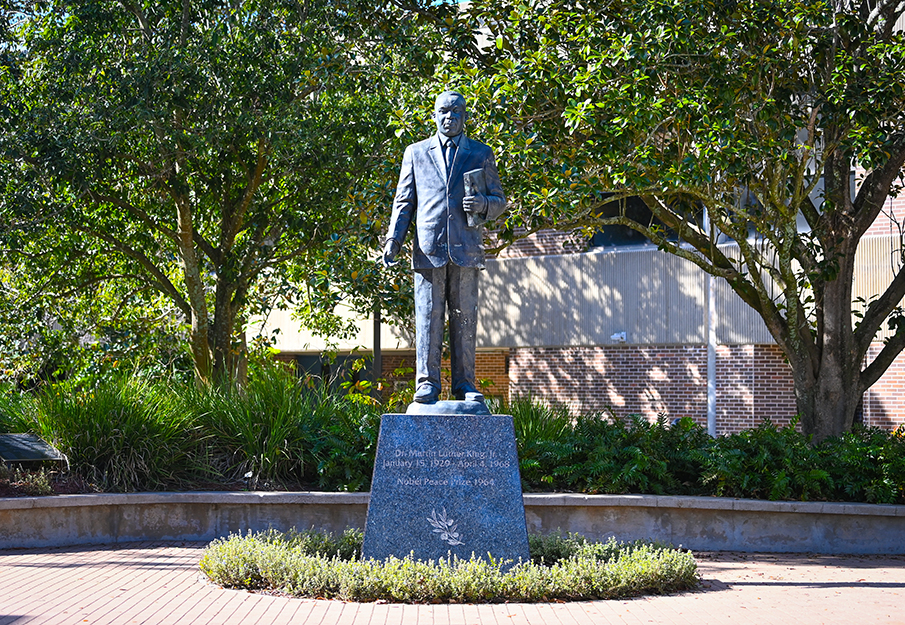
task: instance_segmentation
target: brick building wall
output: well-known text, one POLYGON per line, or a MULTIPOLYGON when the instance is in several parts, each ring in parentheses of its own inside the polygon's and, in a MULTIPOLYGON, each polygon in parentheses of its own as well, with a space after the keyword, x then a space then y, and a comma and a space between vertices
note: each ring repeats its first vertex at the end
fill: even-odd
MULTIPOLYGON (((527 237, 517 240, 502 250, 496 257, 501 258, 509 258, 561 254, 584 252, 588 247, 588 237, 579 232, 563 232, 552 230, 542 230, 527 237)), ((492 248, 494 243, 493 233, 489 233, 492 248)))
POLYGON ((790 368, 780 348, 775 345, 753 345, 753 373, 752 390, 755 397, 752 428, 767 418, 778 425, 787 425, 790 419, 796 412, 793 380, 790 368))
MULTIPOLYGON (((862 417, 865 425, 891 430, 905 424, 905 354, 900 354, 886 372, 863 396, 862 417)), ((866 362, 872 361, 883 347, 883 343, 873 343, 868 351, 866 362)))
MULTIPOLYGON (((510 352, 510 396, 529 396, 553 403, 565 404, 573 413, 590 413, 612 409, 616 415, 640 414, 653 421, 661 413, 671 418, 687 416, 706 426, 706 381, 707 351, 704 345, 678 346, 619 345, 557 348, 519 348, 510 352)), ((717 349, 717 430, 721 435, 754 427, 767 417, 780 426, 787 425, 796 412, 790 371, 777 347, 769 345, 720 345, 717 349)))
MULTIPOLYGON (((508 350, 498 351, 480 351, 476 353, 476 377, 479 384, 483 381, 489 383, 484 394, 489 397, 509 398, 509 357, 508 350)), ((409 383, 414 380, 415 356, 413 351, 393 351, 382 353, 382 363, 383 377, 386 382, 383 394, 386 398, 396 389, 409 383), (397 376, 395 371, 412 369, 397 376)), ((448 373, 450 366, 448 358, 444 358, 441 363, 443 389, 445 393, 451 387, 448 373)))
MULTIPOLYGON (((486 395, 511 399, 518 396, 527 396, 568 407, 574 415, 612 410, 618 417, 636 413, 654 421, 662 413, 669 418, 688 417, 706 427, 706 383, 707 351, 705 345, 612 345, 602 346, 551 348, 531 348, 478 352, 476 360, 476 378, 492 381, 486 395)), ((774 345, 718 345, 717 350, 717 434, 728 434, 756 427, 766 419, 781 427, 788 425, 796 413, 794 390, 791 371, 780 349, 774 345)), ((905 423, 905 355, 901 355, 877 384, 864 394, 863 424, 891 430, 905 423)), ((396 377, 392 372, 399 368, 414 368, 414 353, 407 352, 384 352, 383 359, 384 378, 388 381, 384 394, 388 397, 396 381, 403 385, 413 379, 414 373, 396 377)), ((883 346, 876 342, 869 350, 868 361, 873 359, 883 346)), ((443 377, 444 390, 449 388, 449 377, 443 377)), ((448 370, 448 360, 444 360, 443 369, 448 370)))
MULTIPOLYGON (((672 417, 689 416, 701 424, 706 424, 706 347, 702 345, 672 346, 615 345, 561 348, 524 348, 511 350, 510 396, 530 394, 535 397, 567 405, 574 412, 591 412, 612 408, 618 414, 638 413, 652 419, 662 412, 672 417)), ((777 345, 722 345, 717 347, 717 421, 720 434, 755 427, 766 419, 780 426, 788 424, 796 412, 791 371, 777 345)), ((862 418, 865 425, 893 429, 905 423, 905 354, 894 362, 886 373, 864 396, 862 418)), ((547 230, 518 241, 500 253, 500 258, 573 253, 587 249, 587 237, 577 232, 566 233, 547 230)), ((905 197, 888 199, 882 213, 864 236, 900 235, 900 224, 905 224, 905 197)), ((877 342, 870 349, 866 361, 871 361, 883 346, 877 342)))
POLYGON ((895 198, 888 198, 880 214, 871 226, 869 227, 864 236, 890 235, 897 235, 901 234, 901 229, 905 223, 905 194, 895 198))

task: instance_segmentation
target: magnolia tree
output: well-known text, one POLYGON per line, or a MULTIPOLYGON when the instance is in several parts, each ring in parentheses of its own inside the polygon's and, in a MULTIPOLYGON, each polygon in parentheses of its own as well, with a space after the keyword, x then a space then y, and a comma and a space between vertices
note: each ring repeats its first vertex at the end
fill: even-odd
POLYGON ((900 271, 861 311, 852 309, 854 260, 859 241, 901 185, 905 148, 905 36, 895 26, 905 7, 900 1, 802 2, 791 0, 548 0, 509 2, 475 0, 460 18, 464 23, 481 24, 490 34, 488 44, 463 46, 445 70, 450 81, 461 84, 478 108, 481 135, 496 147, 514 209, 502 232, 511 239, 515 229, 599 227, 618 223, 642 233, 662 248, 725 280, 759 315, 790 363, 803 430, 820 438, 849 430, 862 393, 878 380, 905 346, 905 328, 900 307, 905 291, 905 272, 900 271), (640 219, 619 208, 628 196, 641 196, 654 218, 640 219), (868 349, 886 323, 895 330, 875 358, 864 364, 868 349), (731 256, 715 244, 728 238, 736 242, 740 253, 731 256))
POLYGON ((320 311, 330 311, 344 285, 359 308, 392 307, 400 298, 369 256, 381 232, 384 185, 367 183, 371 176, 383 181, 384 144, 396 139, 389 124, 394 94, 418 84, 434 71, 436 27, 413 12, 340 0, 316 3, 262 0, 249 2, 147 1, 125 2, 4 2, 0 46, 0 246, 6 274, 4 295, 9 308, 44 302, 36 317, 61 319, 73 311, 90 311, 99 326, 81 328, 84 333, 144 315, 137 329, 164 322, 183 326, 199 381, 231 380, 242 371, 246 319, 282 299, 292 299, 315 325, 320 311))

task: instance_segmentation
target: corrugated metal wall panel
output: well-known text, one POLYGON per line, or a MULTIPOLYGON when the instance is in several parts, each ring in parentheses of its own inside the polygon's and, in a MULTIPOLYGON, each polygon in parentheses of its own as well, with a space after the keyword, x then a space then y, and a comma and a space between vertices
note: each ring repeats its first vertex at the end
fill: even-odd
POLYGON ((627 312, 638 308, 638 296, 637 289, 626 290, 623 283, 611 277, 619 274, 619 263, 616 254, 584 254, 583 270, 584 274, 584 292, 588 295, 585 301, 586 310, 584 314, 583 333, 590 345, 613 343, 609 337, 618 332, 625 332, 629 336, 635 329, 627 323, 627 312))
MULTIPOLYGON (((856 256, 856 267, 853 288, 853 299, 862 298, 864 303, 854 305, 863 310, 864 306, 884 292, 901 267, 901 240, 896 236, 876 236, 862 238, 856 256)), ((887 338, 892 334, 886 323, 878 334, 878 340, 887 338)))
POLYGON ((671 278, 666 268, 662 254, 644 253, 629 253, 620 255, 621 267, 610 279, 616 281, 623 292, 629 292, 634 289, 638 292, 638 306, 624 311, 624 320, 630 330, 628 342, 648 344, 668 342, 664 340, 668 334, 668 319, 665 314, 666 284, 671 278))
MULTIPOLYGON (((690 262, 652 248, 641 249, 489 260, 481 282, 478 346, 486 348, 582 346, 614 344, 611 335, 625 331, 629 344, 700 344, 705 342, 706 286, 705 274, 690 262)), ((858 250, 853 296, 868 300, 884 291, 898 269, 900 240, 892 235, 863 238, 858 250)), ((718 340, 721 344, 761 344, 773 342, 760 317, 732 291, 724 280, 716 280, 718 340)), ((287 313, 273 315, 267 327, 283 327, 278 348, 290 351, 321 348, 322 340, 298 329, 287 313)), ((382 344, 387 349, 411 346, 411 338, 393 326, 383 325, 382 344)), ((371 345, 371 321, 362 320, 362 333, 348 347, 371 345)), ((726 255, 737 257, 736 245, 721 246, 726 255)), ((879 339, 890 335, 885 325, 879 339)))
POLYGON ((689 261, 674 256, 663 254, 668 259, 671 266, 668 286, 668 307, 666 312, 670 327, 669 342, 680 343, 703 343, 706 339, 706 335, 704 322, 706 311, 706 285, 705 274, 689 261))
MULTIPOLYGON (((717 341, 721 344, 755 344, 772 343, 773 340, 763 321, 758 314, 737 295, 725 280, 717 279, 715 287, 717 307, 717 341)), ((739 246, 733 242, 720 245, 721 252, 729 258, 736 260, 740 258, 739 246)))
POLYGON ((546 256, 541 259, 544 269, 545 275, 549 276, 548 295, 550 309, 558 312, 549 316, 549 332, 546 339, 552 344, 570 345, 581 344, 584 336, 583 328, 589 324, 585 314, 593 308, 589 305, 581 273, 584 259, 576 258, 574 263, 567 264, 556 262, 556 256, 546 256), (583 294, 576 299, 575 294, 583 294))
MULTIPOLYGON (((612 344, 611 335, 625 331, 631 344, 670 344, 703 343, 706 339, 706 276, 692 262, 650 248, 566 255, 490 260, 482 284, 482 312, 478 345, 489 347, 557 346, 612 344)), ((858 251, 853 295, 867 301, 883 292, 898 270, 900 241, 891 235, 863 238, 858 251)), ((774 342, 759 315, 739 298, 724 280, 716 280, 718 340, 721 344, 761 344, 774 342)), ((721 246, 727 256, 738 258, 737 245, 721 246)), ((889 330, 885 326, 879 338, 889 336, 889 330)))
MULTIPOLYGON (((482 300, 478 343, 483 347, 564 346, 614 344, 611 335, 626 331, 628 344, 673 344, 702 343, 705 339, 705 277, 703 272, 686 260, 652 249, 638 250, 506 259, 490 261, 482 281, 482 300)), ((726 284, 718 282, 721 322, 720 339, 727 343, 769 342, 769 336, 756 313, 742 303, 726 284)))
POLYGON ((717 319, 717 341, 721 344, 759 344, 772 343, 773 340, 760 316, 736 294, 725 280, 717 279, 716 284, 717 319))

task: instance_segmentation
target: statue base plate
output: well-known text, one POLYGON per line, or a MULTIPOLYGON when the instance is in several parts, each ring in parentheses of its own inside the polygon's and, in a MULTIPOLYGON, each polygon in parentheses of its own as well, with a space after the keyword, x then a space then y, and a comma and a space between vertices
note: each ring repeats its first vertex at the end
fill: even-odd
POLYGON ((413 402, 406 409, 406 414, 435 415, 490 415, 491 413, 486 405, 483 401, 455 400, 444 400, 429 404, 413 402))

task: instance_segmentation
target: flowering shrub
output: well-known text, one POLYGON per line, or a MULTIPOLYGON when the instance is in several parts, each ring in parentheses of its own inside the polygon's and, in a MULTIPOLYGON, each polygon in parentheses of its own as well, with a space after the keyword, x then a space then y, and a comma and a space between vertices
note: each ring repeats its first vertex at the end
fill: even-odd
POLYGON ((528 602, 560 600, 612 599, 647 594, 661 594, 694 588, 698 583, 696 563, 691 553, 655 543, 619 543, 612 539, 606 543, 593 543, 579 536, 531 537, 532 561, 518 563, 452 558, 426 562, 410 559, 360 560, 360 549, 347 547, 362 538, 360 532, 350 531, 339 539, 313 532, 281 534, 271 531, 256 534, 236 535, 213 541, 205 551, 200 564, 202 571, 214 582, 224 586, 254 590, 279 590, 296 596, 332 598, 351 601, 436 602, 465 603, 513 601, 528 602), (555 550, 558 555, 548 563, 542 562, 555 550), (337 545, 348 544, 345 551, 337 545))

